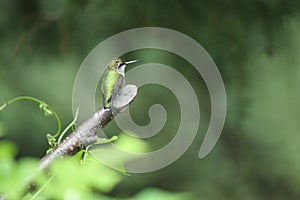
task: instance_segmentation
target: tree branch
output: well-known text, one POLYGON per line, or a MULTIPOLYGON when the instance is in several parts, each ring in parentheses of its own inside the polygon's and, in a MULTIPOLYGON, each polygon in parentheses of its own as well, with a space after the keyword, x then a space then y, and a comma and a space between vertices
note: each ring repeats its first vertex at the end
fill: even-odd
POLYGON ((98 130, 106 125, 118 114, 125 110, 134 99, 137 94, 137 86, 133 85, 125 85, 113 100, 111 109, 106 109, 102 108, 96 111, 91 117, 86 120, 73 132, 59 144, 57 148, 53 150, 42 158, 39 165, 38 169, 43 170, 47 168, 57 159, 66 155, 73 155, 81 149, 90 145, 97 142, 98 138, 96 134, 98 130))

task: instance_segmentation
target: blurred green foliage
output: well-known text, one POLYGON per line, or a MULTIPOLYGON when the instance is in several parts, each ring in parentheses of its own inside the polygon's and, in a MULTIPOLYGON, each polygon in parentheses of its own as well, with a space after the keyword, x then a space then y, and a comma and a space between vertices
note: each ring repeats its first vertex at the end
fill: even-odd
MULTIPOLYGON (((85 57, 100 42, 113 35, 132 28, 151 26, 170 28, 181 32, 193 38, 205 48, 218 66, 225 84, 228 101, 228 107, 226 123, 220 139, 213 151, 205 159, 199 160, 197 154, 208 126, 210 115, 210 104, 208 92, 201 77, 196 74, 193 68, 182 59, 172 54, 156 50, 142 50, 124 55, 125 59, 137 58, 145 62, 156 62, 171 66, 182 73, 191 83, 200 102, 201 114, 200 130, 193 144, 181 158, 166 168, 148 174, 135 174, 117 179, 112 174, 112 183, 106 185, 112 191, 102 190, 114 197, 129 197, 135 195, 135 199, 153 199, 166 193, 156 189, 144 189, 150 187, 161 188, 175 193, 172 199, 176 199, 176 192, 187 192, 198 198, 209 199, 299 199, 300 193, 297 187, 300 182, 298 170, 300 166, 298 155, 300 151, 299 118, 300 104, 298 103, 300 79, 300 61, 298 55, 300 51, 300 15, 300 2, 295 0, 287 1, 279 0, 185 1, 109 1, 105 0, 97 1, 59 1, 36 0, 24 1, 17 0, 11 1, 0 1, 0 98, 1 102, 19 95, 29 95, 44 100, 58 112, 65 127, 72 119, 71 104, 73 84, 77 70, 85 57)), ((18 159, 26 156, 41 157, 47 148, 46 133, 56 131, 56 120, 43 117, 35 105, 26 102, 14 104, 0 113, 0 135, 5 135, 4 139, 12 141, 20 148, 18 159)), ((163 130, 154 137, 145 140, 152 149, 157 149, 168 143, 174 136, 180 120, 179 106, 173 94, 166 89, 155 85, 140 88, 138 97, 132 105, 130 111, 134 120, 141 125, 147 125, 150 121, 147 110, 155 103, 160 103, 166 108, 168 119, 163 130)), ((22 169, 18 176, 18 165, 13 159, 14 152, 1 144, 1 168, 5 168, 18 184, 23 175, 22 169)), ((105 132, 114 135, 121 131, 112 123, 105 128, 105 132)), ((27 173, 32 165, 31 160, 23 164, 27 173)), ((97 188, 100 183, 93 179, 89 179, 97 188)), ((72 193, 81 190, 74 186, 72 193)), ((0 186, 5 178, 1 175, 0 186)), ((16 187, 16 194, 20 193, 16 187)))
MULTIPOLYGON (((94 199, 112 199, 109 197, 102 194, 105 193, 109 193, 122 179, 123 175, 117 171, 103 165, 92 156, 86 155, 85 159, 82 164, 79 163, 81 155, 81 153, 76 154, 72 159, 61 159, 54 163, 48 170, 47 174, 36 173, 36 168, 38 164, 37 159, 29 158, 23 158, 16 161, 14 159, 17 149, 14 144, 6 141, 0 141, 0 194, 9 199, 94 199), (34 182, 36 190, 25 193, 29 180, 34 182)), ((160 197, 164 199, 191 199, 192 195, 185 193, 175 193, 167 192, 152 188, 150 188, 133 197, 132 199, 154 199, 160 197)), ((127 139, 123 139, 124 142, 133 144, 130 148, 135 151, 143 148, 140 143, 129 138, 127 139)))

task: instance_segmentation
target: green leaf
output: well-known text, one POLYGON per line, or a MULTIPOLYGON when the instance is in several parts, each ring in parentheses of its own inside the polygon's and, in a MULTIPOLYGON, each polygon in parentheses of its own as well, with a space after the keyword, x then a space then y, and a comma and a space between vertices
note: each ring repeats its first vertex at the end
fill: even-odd
POLYGON ((16 154, 16 149, 15 145, 9 142, 5 141, 1 141, 0 144, 0 191, 9 197, 9 199, 21 199, 23 194, 26 181, 36 170, 38 161, 35 159, 24 158, 17 161, 17 162, 13 159, 16 154))
POLYGON ((53 115, 53 113, 49 108, 49 107, 45 102, 41 102, 39 105, 39 108, 43 111, 45 116, 49 116, 53 115))
POLYGON ((118 140, 113 144, 116 144, 117 147, 125 151, 131 152, 134 153, 141 153, 146 152, 150 149, 149 148, 148 144, 141 139, 133 137, 128 134, 122 133, 121 135, 120 133, 118 140))
POLYGON ((95 191, 96 190, 102 192, 109 192, 121 181, 122 177, 119 173, 111 169, 104 166, 97 161, 91 156, 86 158, 86 162, 82 165, 78 162, 80 160, 70 159, 63 159, 59 160, 52 165, 49 172, 53 174, 53 178, 49 181, 45 180, 39 183, 44 185, 43 189, 39 193, 41 194, 38 196, 46 197, 52 199, 63 199, 67 196, 78 199, 88 199, 86 197, 92 195, 91 191, 95 191))
POLYGON ((109 192, 121 181, 123 176, 121 174, 114 170, 104 165, 97 160, 92 156, 88 156, 85 163, 84 167, 85 173, 86 174, 89 181, 90 186, 95 188, 103 192, 109 192))
MULTIPOLYGON (((92 156, 97 160, 102 163, 124 174, 128 175, 124 167, 124 163, 135 159, 135 153, 148 152, 146 151, 150 148, 149 147, 146 142, 140 139, 128 136, 128 135, 123 133, 118 136, 118 140, 117 140, 113 143, 109 143, 105 145, 94 145, 92 149, 89 151, 92 156), (120 148, 123 151, 119 151, 120 148), (123 153, 125 152, 130 152, 128 153, 123 153)), ((113 138, 110 139, 114 139, 114 136, 113 138)))
POLYGON ((14 157, 17 153, 17 148, 15 144, 11 142, 7 141, 0 141, 0 159, 6 158, 13 159, 14 157))

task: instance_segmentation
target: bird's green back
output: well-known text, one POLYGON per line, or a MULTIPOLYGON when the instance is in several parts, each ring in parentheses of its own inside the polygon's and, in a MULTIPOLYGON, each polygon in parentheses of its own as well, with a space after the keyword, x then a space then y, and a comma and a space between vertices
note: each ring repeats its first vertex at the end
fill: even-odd
POLYGON ((103 106, 107 108, 111 106, 111 101, 114 94, 115 93, 119 91, 119 90, 123 85, 124 79, 121 74, 119 74, 116 70, 112 70, 108 68, 107 68, 104 73, 102 79, 102 88, 101 86, 103 97, 103 106))

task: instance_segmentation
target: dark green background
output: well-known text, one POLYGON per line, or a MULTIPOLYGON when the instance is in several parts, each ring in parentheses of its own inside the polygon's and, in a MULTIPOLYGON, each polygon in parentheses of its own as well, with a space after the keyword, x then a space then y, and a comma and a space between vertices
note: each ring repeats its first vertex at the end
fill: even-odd
MULTIPOLYGON (((21 95, 30 95, 46 101, 59 113, 65 127, 72 119, 72 89, 77 70, 83 60, 92 49, 103 40, 122 31, 138 27, 153 26, 169 28, 184 33, 199 42, 209 53, 217 65, 222 75, 227 92, 228 108, 225 126, 220 139, 213 151, 205 159, 199 160, 197 155, 209 122, 210 112, 210 102, 206 87, 201 77, 195 75, 194 71, 185 61, 170 53, 154 50, 144 50, 123 56, 131 59, 135 55, 144 62, 157 62, 172 66, 183 74, 189 80, 196 92, 200 103, 202 121, 198 134, 192 145, 182 157, 170 166, 155 172, 129 176, 110 194, 116 196, 128 196, 146 187, 153 186, 172 191, 190 192, 201 199, 298 199, 300 195, 299 189, 300 179, 300 162, 299 158, 300 146, 299 124, 300 114, 299 96, 300 74, 300 35, 299 1, 268 0, 178 1, 83 1, 44 1, 6 1, 0 2, 0 102, 21 95)), ((47 147, 45 133, 57 131, 54 119, 43 116, 34 103, 17 103, 0 113, 1 128, 5 130, 5 138, 16 142, 20 148, 19 157, 26 156, 42 157, 47 147)), ((165 128, 154 138, 149 139, 149 145, 156 149, 161 147, 173 138, 179 123, 179 105, 174 96, 165 88, 157 86, 144 86, 132 106, 131 112, 135 121, 141 125, 149 124, 148 109, 152 104, 157 103, 164 105, 169 115, 165 128), (158 97, 163 100, 157 102, 158 97)), ((116 133, 117 129, 113 123, 104 130, 116 133)))

